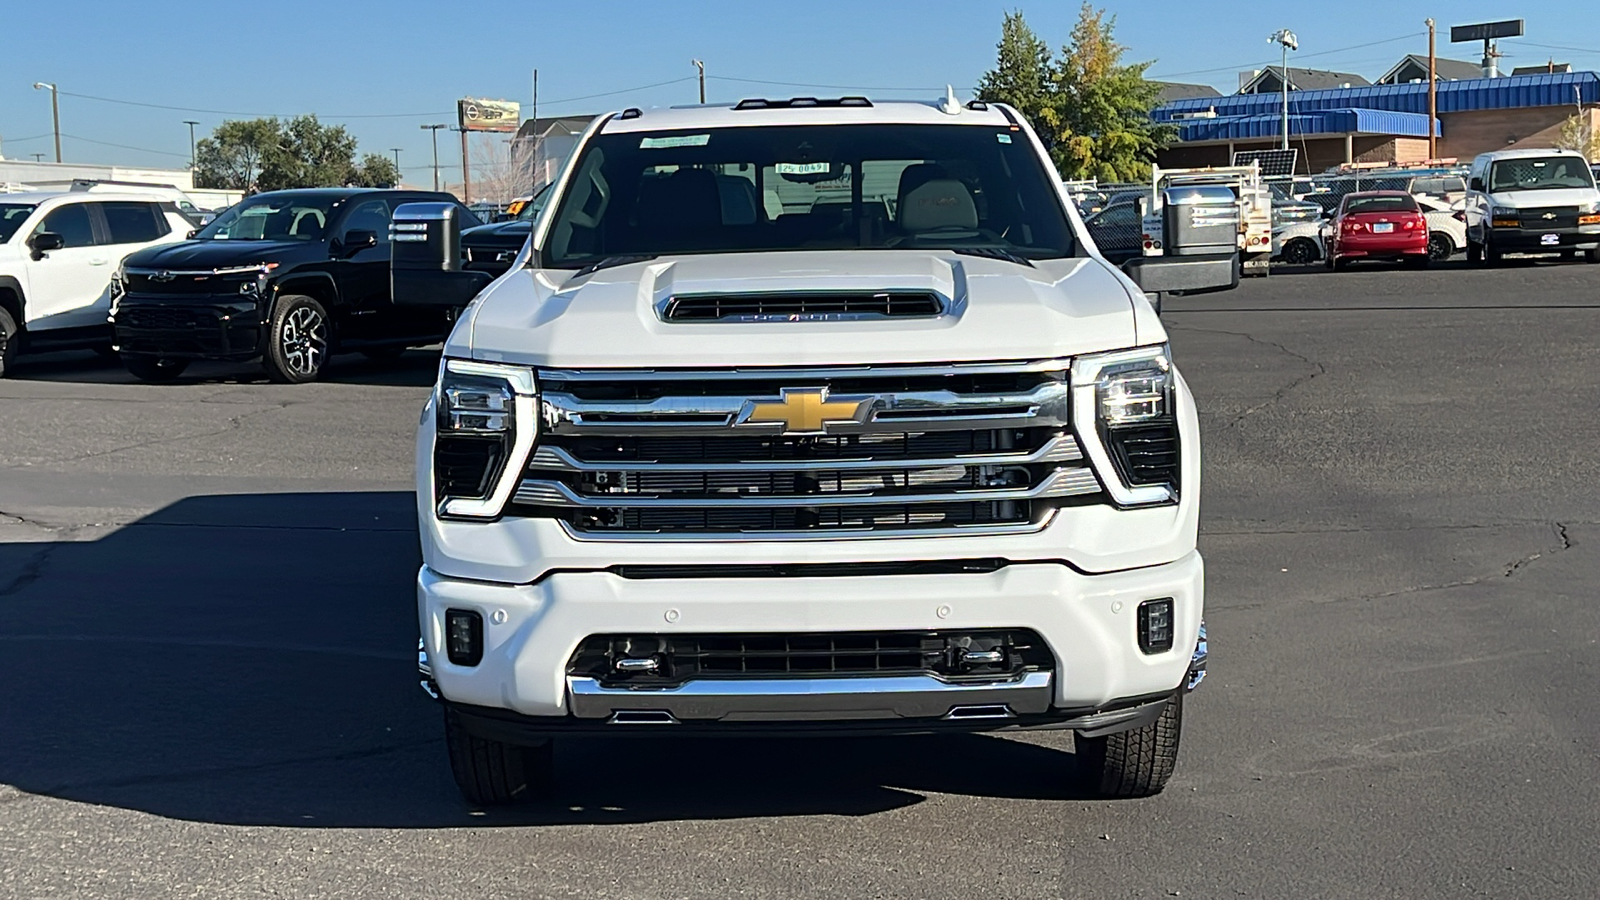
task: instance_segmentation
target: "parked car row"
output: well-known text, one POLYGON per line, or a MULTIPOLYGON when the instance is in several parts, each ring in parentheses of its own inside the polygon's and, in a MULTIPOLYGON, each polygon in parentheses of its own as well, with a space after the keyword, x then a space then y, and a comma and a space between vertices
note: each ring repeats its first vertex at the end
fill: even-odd
POLYGON ((448 194, 394 190, 338 189, 289 190, 254 195, 202 224, 165 193, 152 190, 117 193, 82 189, 0 195, 0 376, 24 352, 83 348, 119 357, 130 372, 145 381, 171 381, 196 360, 261 361, 270 377, 287 383, 318 379, 332 354, 351 350, 379 360, 446 337, 457 309, 438 305, 398 305, 390 301, 390 223, 396 206, 411 201, 442 201, 456 206, 468 268, 497 275, 510 267, 543 203, 542 195, 524 204, 517 219, 489 227, 448 194))

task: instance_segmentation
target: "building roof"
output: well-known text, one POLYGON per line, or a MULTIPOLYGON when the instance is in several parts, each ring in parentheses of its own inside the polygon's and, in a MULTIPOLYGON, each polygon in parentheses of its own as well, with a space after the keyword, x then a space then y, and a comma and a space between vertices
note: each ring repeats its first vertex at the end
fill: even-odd
MULTIPOLYGON (((1428 59, 1425 55, 1409 54, 1400 60, 1375 82, 1376 85, 1406 83, 1414 80, 1427 80, 1428 59)), ((1479 64, 1466 61, 1436 57, 1434 68, 1437 79, 1443 81, 1467 80, 1483 78, 1482 69, 1479 64)))
POLYGON ((1210 85, 1167 82, 1155 81, 1158 88, 1157 100, 1159 104, 1175 100, 1223 96, 1220 92, 1210 85))
POLYGON ((581 134, 596 115, 569 115, 525 120, 517 131, 516 139, 528 139, 536 134, 540 138, 566 134, 581 134))
POLYGON ((1552 61, 1545 64, 1515 67, 1510 74, 1515 75, 1562 73, 1572 73, 1572 67, 1570 63, 1556 63, 1552 61))
MULTIPOLYGON (((1429 120, 1426 114, 1357 108, 1343 108, 1291 114, 1289 124, 1290 138, 1353 134, 1376 134, 1406 137, 1427 137, 1429 120)), ((1186 143, 1236 141, 1274 138, 1282 134, 1282 120, 1279 114, 1262 113, 1249 115, 1185 120, 1177 122, 1179 140, 1186 143)), ((1434 122, 1434 132, 1438 134, 1438 124, 1434 122)))
POLYGON ((1289 91, 1302 91, 1340 88, 1347 84, 1353 87, 1366 86, 1370 84, 1364 77, 1355 74, 1295 67, 1289 67, 1285 70, 1278 66, 1269 66, 1260 72, 1240 89, 1239 94, 1254 94, 1262 84, 1270 78, 1275 84, 1278 80, 1280 71, 1286 71, 1288 75, 1289 91))
MULTIPOLYGON (((1600 103, 1600 74, 1591 71, 1472 79, 1438 83, 1437 88, 1438 113, 1567 105, 1575 102, 1574 87, 1578 88, 1578 98, 1585 104, 1600 103)), ((1289 103, 1291 115, 1327 110, 1356 108, 1427 114, 1429 86, 1421 82, 1325 90, 1291 92, 1289 103)), ((1156 108, 1151 115, 1158 121, 1172 121, 1174 114, 1214 109, 1219 117, 1276 114, 1282 101, 1275 95, 1239 94, 1216 98, 1177 100, 1156 108)))

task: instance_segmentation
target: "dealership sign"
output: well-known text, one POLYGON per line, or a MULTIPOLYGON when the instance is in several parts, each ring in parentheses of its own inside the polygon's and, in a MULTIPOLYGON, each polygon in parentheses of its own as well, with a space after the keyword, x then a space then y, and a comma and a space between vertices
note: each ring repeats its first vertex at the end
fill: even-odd
POLYGON ((468 97, 458 101, 459 126, 464 131, 505 132, 516 132, 520 125, 520 103, 513 101, 480 99, 468 97))

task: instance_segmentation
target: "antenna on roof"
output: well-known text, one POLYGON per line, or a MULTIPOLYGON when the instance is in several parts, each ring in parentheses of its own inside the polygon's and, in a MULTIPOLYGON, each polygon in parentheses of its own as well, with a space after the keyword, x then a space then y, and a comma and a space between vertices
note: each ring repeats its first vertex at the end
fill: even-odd
POLYGON ((947 85, 947 93, 939 107, 942 112, 952 115, 959 115, 962 110, 962 106, 957 98, 953 85, 947 85))

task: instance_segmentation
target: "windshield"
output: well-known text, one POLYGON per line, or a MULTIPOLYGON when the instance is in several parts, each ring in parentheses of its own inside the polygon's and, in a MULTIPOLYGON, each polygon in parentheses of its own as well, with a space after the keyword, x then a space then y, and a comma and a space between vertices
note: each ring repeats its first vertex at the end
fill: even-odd
POLYGON ((290 197, 261 195, 241 202, 220 215, 195 235, 197 240, 263 240, 312 241, 321 239, 332 217, 332 211, 342 198, 332 196, 290 197))
POLYGON ((1588 188, 1595 187, 1592 175, 1586 162, 1579 158, 1568 156, 1552 156, 1497 160, 1491 165, 1489 183, 1491 192, 1522 190, 1588 188))
POLYGON ((534 221, 547 203, 550 195, 552 183, 547 184, 536 193, 533 198, 524 204, 515 217, 516 221, 530 222, 534 221))
POLYGON ((1344 212, 1350 214, 1408 211, 1413 212, 1419 211, 1415 199, 1407 195, 1348 195, 1345 201, 1344 212))
POLYGON ((1073 236, 1058 198, 1055 173, 1046 170, 1022 135, 1005 127, 886 125, 737 127, 666 133, 625 133, 598 136, 583 148, 541 254, 545 266, 576 268, 616 256, 757 251, 852 249, 993 249, 1031 258, 1065 257, 1073 252, 1073 236))
POLYGON ((6 243, 18 230, 37 206, 33 204, 0 203, 0 244, 6 243))

